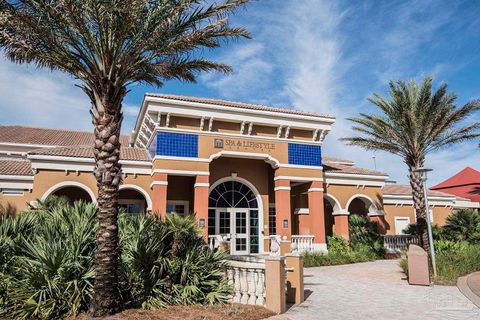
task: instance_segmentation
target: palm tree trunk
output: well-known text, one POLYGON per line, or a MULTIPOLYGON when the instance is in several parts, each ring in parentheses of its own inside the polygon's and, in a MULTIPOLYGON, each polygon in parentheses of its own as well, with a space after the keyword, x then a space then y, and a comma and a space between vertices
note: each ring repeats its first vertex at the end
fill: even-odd
POLYGON ((423 181, 422 177, 420 173, 413 171, 421 166, 409 166, 409 175, 410 183, 412 190, 414 208, 416 216, 416 221, 417 233, 419 237, 421 247, 428 252, 429 248, 429 243, 427 230, 426 213, 424 193, 424 188, 423 181))
POLYGON ((97 249, 95 259, 95 273, 94 295, 90 308, 90 314, 95 317, 105 316, 115 313, 118 309, 118 243, 119 239, 118 232, 118 196, 121 179, 121 166, 119 162, 120 152, 120 133, 122 118, 121 105, 124 95, 107 94, 113 90, 105 90, 103 95, 91 92, 92 104, 92 114, 95 140, 94 153, 96 165, 94 171, 98 189, 98 216, 99 227, 97 235, 97 249))

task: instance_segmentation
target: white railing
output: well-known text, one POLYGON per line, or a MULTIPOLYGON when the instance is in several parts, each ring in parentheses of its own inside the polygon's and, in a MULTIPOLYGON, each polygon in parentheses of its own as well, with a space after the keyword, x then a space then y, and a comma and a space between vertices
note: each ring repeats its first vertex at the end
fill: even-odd
POLYGON ((292 244, 296 244, 296 249, 299 253, 312 252, 314 247, 313 245, 314 237, 313 235, 292 235, 292 244))
POLYGON ((407 235, 385 235, 384 237, 383 235, 384 242, 384 246, 387 252, 390 253, 399 253, 405 251, 409 250, 408 249, 409 244, 416 244, 420 243, 417 236, 407 235))
POLYGON ((222 237, 221 235, 209 235, 208 238, 209 248, 212 250, 217 249, 220 245, 221 243, 226 241, 226 237, 222 237))
POLYGON ((226 266, 226 275, 229 283, 234 290, 234 292, 231 298, 231 302, 244 304, 265 306, 265 262, 255 262, 241 261, 227 260, 226 266))

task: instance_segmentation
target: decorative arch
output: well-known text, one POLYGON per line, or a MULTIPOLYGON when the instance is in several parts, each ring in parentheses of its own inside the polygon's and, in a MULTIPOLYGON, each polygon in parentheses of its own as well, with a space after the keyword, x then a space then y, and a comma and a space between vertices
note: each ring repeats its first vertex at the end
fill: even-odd
POLYGON ((360 199, 367 207, 368 205, 367 211, 368 209, 368 215, 373 215, 377 213, 378 209, 373 200, 368 196, 364 194, 355 194, 348 200, 345 208, 348 210, 352 201, 356 199, 360 199))
POLYGON ((267 163, 271 165, 274 169, 279 167, 280 163, 277 159, 268 154, 262 153, 251 153, 247 152, 229 151, 224 151, 226 150, 213 154, 209 157, 209 162, 213 162, 212 161, 221 157, 243 158, 248 159, 258 159, 263 160, 267 163))
POLYGON ((59 190, 66 187, 77 187, 82 189, 88 193, 92 201, 92 203, 96 204, 97 200, 95 195, 93 191, 87 186, 86 185, 76 181, 65 181, 58 183, 51 187, 45 192, 41 198, 42 202, 43 201, 49 196, 59 190))
POLYGON ((147 211, 151 211, 152 209, 152 201, 148 193, 142 188, 136 185, 132 184, 122 184, 121 186, 120 184, 119 190, 131 189, 136 191, 143 195, 147 204, 147 208, 146 209, 147 211))
POLYGON ((333 212, 339 212, 342 208, 340 203, 335 197, 330 194, 326 193, 324 193, 324 198, 329 202, 333 209, 333 212))

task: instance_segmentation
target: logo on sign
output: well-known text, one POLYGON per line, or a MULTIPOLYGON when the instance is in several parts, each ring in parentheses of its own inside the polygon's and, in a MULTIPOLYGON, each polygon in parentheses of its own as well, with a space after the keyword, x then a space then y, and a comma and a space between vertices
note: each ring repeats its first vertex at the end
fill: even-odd
POLYGON ((222 139, 215 139, 214 142, 214 147, 217 148, 223 148, 224 146, 224 140, 222 139))

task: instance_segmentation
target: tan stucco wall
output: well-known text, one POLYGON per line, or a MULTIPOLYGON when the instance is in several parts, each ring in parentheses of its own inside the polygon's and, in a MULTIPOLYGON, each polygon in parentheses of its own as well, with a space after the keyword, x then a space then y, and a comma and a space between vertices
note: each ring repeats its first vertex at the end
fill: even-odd
POLYGON ((320 168, 318 169, 310 169, 286 167, 279 167, 275 172, 275 176, 290 176, 297 177, 318 178, 322 178, 323 174, 323 172, 320 168))
POLYGON ((152 168, 155 169, 165 170, 166 169, 176 170, 195 171, 209 171, 209 163, 207 162, 194 161, 182 160, 173 160, 155 159, 153 162, 152 168))
POLYGON ((312 141, 313 133, 313 131, 307 130, 295 129, 291 129, 289 132, 289 138, 297 140, 310 141, 312 141))
POLYGON ((288 163, 288 143, 284 142, 278 142, 270 140, 266 140, 259 138, 237 138, 223 137, 203 136, 199 136, 199 145, 198 152, 200 158, 209 158, 211 155, 216 154, 222 151, 227 151, 251 153, 258 153, 270 155, 281 163, 288 163), (215 148, 215 139, 219 139, 223 140, 223 148, 215 148))
POLYGON ((277 127, 270 127, 266 126, 255 125, 252 127, 252 131, 251 133, 253 136, 257 136, 276 137, 277 135, 277 127))
MULTIPOLYGON (((96 181, 92 173, 88 172, 79 172, 78 176, 75 172, 70 172, 66 175, 64 171, 45 170, 41 170, 34 176, 34 180, 32 192, 25 191, 24 196, 12 196, 0 195, 0 203, 11 203, 17 207, 17 212, 28 208, 27 202, 28 203, 42 198, 50 188, 60 183, 68 184, 68 182, 75 182, 84 185, 92 191, 96 198, 98 195, 96 181)), ((138 175, 135 177, 132 173, 123 179, 123 184, 130 184, 135 185, 141 188, 151 197, 150 183, 151 185, 151 179, 150 175, 138 175)))
POLYGON ((210 131, 220 133, 239 134, 240 132, 241 124, 239 123, 220 121, 213 121, 212 130, 210 131))
POLYGON ((32 200, 31 194, 27 191, 25 191, 24 195, 20 196, 14 195, 4 195, 0 194, 0 204, 1 204, 6 207, 9 205, 13 206, 17 212, 24 210, 28 207, 27 203, 32 200))
POLYGON ((332 184, 328 186, 324 185, 325 193, 326 193, 336 198, 339 202, 343 210, 344 209, 348 209, 347 206, 348 201, 355 195, 365 195, 373 200, 378 209, 382 209, 382 194, 381 187, 371 187, 359 188, 355 186, 345 185, 332 185, 332 184))
MULTIPOLYGON (((415 223, 415 213, 414 209, 412 205, 397 205, 384 205, 385 219, 390 227, 387 230, 387 234, 396 234, 395 225, 395 217, 409 217, 411 223, 415 223)), ((444 226, 447 216, 452 213, 452 209, 448 207, 431 207, 433 214, 433 225, 444 226)))
POLYGON ((171 115, 169 123, 169 127, 179 129, 195 130, 199 130, 200 126, 200 119, 182 117, 172 116, 171 115))

